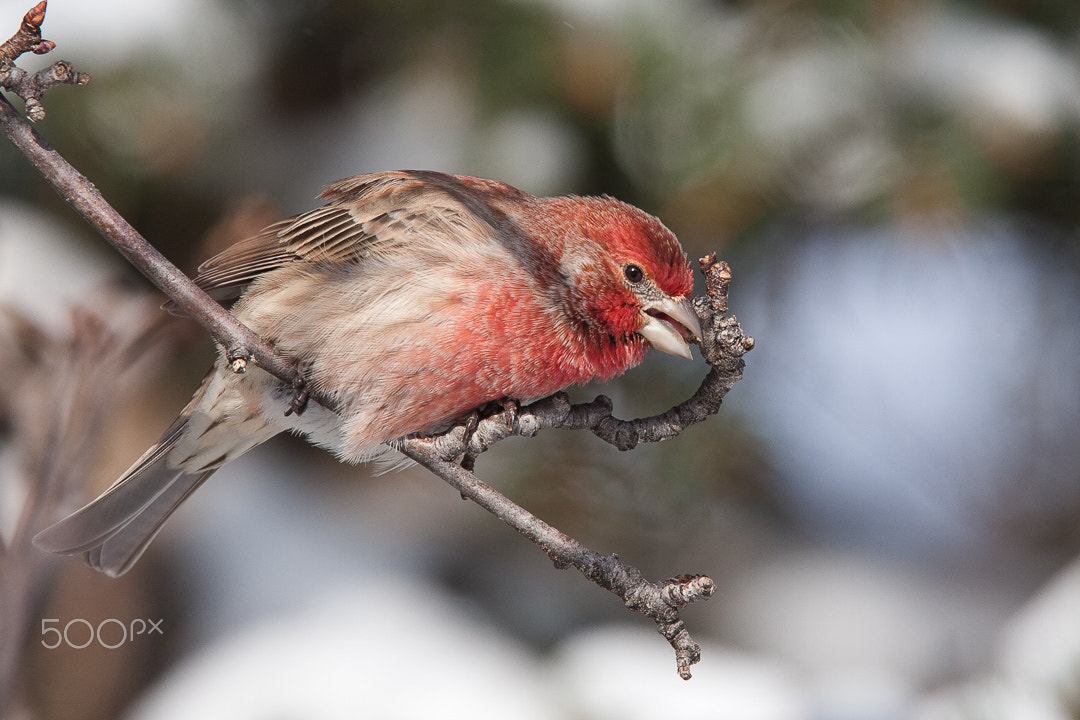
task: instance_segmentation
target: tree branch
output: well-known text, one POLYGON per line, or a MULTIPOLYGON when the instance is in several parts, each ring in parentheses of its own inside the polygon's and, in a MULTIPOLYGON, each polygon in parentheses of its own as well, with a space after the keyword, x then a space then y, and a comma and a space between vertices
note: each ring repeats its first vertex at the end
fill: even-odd
MULTIPOLYGON (((703 327, 702 354, 712 368, 693 397, 659 416, 626 421, 613 417, 611 400, 602 396, 590 403, 571 405, 562 392, 522 408, 513 405, 490 417, 466 421, 437 436, 408 437, 392 445, 539 546, 560 568, 574 566, 593 582, 619 596, 628 608, 650 617, 675 650, 680 677, 690 678, 689 666, 699 661, 700 649, 684 627, 677 611, 688 603, 711 596, 716 584, 706 576, 686 575, 660 583, 648 582, 637 569, 621 562, 617 556, 596 553, 531 514, 478 479, 471 471, 476 458, 498 441, 513 435, 532 436, 544 428, 589 428, 595 435, 625 451, 642 442, 655 442, 675 437, 686 427, 716 413, 726 392, 741 378, 744 354, 754 347, 752 338, 744 335, 736 319, 725 317, 730 268, 712 256, 700 260, 707 284, 707 295, 694 300, 703 327)), ((248 329, 162 256, 106 202, 94 186, 48 145, 1 95, 0 129, 64 199, 166 295, 199 322, 226 351, 235 371, 244 372, 250 361, 295 388, 303 385, 294 362, 276 354, 275 349, 248 329)), ((18 34, 0 47, 0 72, 24 51, 47 52, 53 45, 39 37, 45 2, 28 13, 18 34)), ((332 407, 315 394, 312 399, 332 407)))
POLYGON ((727 293, 732 274, 726 262, 716 260, 715 253, 698 261, 706 279, 706 296, 695 298, 694 305, 703 330, 702 356, 712 368, 691 398, 661 414, 632 420, 621 420, 612 416, 612 401, 603 394, 589 403, 571 405, 565 393, 559 393, 519 409, 512 408, 478 421, 474 428, 460 426, 440 435, 435 442, 435 450, 440 460, 453 461, 477 457, 495 443, 511 436, 531 437, 543 429, 588 429, 600 438, 622 450, 631 450, 640 442, 658 442, 676 437, 688 426, 703 421, 717 412, 725 395, 741 377, 744 364, 742 356, 754 348, 754 338, 745 335, 735 317, 727 317, 727 293))
POLYGON ((142 237, 101 195, 95 186, 72 166, 43 139, 4 97, 0 95, 0 130, 26 157, 58 194, 145 276, 166 295, 189 313, 224 347, 235 371, 244 372, 252 360, 272 374, 287 382, 293 382, 297 377, 295 368, 278 356, 270 345, 257 335, 236 321, 228 311, 210 297, 142 237))
POLYGON ((32 75, 14 65, 15 60, 27 52, 40 55, 50 52, 56 44, 41 38, 41 25, 44 20, 47 2, 43 0, 25 15, 16 34, 0 45, 0 87, 19 96, 25 101, 27 116, 36 123, 46 116, 40 99, 46 90, 61 84, 86 85, 90 79, 90 75, 75 72, 70 63, 62 60, 32 75))
POLYGON ((600 555, 524 510, 480 480, 467 469, 477 456, 499 441, 513 435, 529 437, 546 428, 587 429, 622 450, 632 449, 640 442, 658 442, 678 435, 684 428, 718 412, 723 397, 742 376, 743 355, 754 347, 754 340, 743 333, 735 317, 725 317, 730 268, 713 254, 699 261, 706 278, 707 294, 694 302, 703 329, 702 354, 712 369, 692 397, 661 415, 627 421, 613 417, 611 400, 602 395, 590 403, 571 405, 563 392, 516 410, 512 407, 472 425, 466 422, 437 436, 410 438, 393 443, 397 449, 447 482, 461 493, 538 545, 560 568, 574 566, 589 580, 621 597, 626 607, 650 618, 675 650, 679 676, 690 679, 689 667, 700 659, 700 648, 683 625, 678 612, 685 605, 712 596, 717 584, 705 575, 685 575, 660 583, 649 582, 635 567, 622 563, 617 555, 600 555))

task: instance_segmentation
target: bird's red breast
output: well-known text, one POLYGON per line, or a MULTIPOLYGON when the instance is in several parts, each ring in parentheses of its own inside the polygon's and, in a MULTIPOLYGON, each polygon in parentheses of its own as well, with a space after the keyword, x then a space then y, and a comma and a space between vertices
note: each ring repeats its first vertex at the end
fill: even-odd
MULTIPOLYGON (((326 194, 331 204, 274 228, 274 235, 244 251, 243 262, 259 269, 234 309, 239 318, 305 367, 314 388, 336 400, 343 419, 341 455, 352 459, 395 437, 432 428, 485 403, 503 398, 537 399, 573 384, 609 379, 640 362, 649 344, 636 332, 642 324, 642 304, 624 278, 624 265, 636 262, 663 294, 686 295, 693 285, 690 268, 675 237, 652 216, 611 198, 537 198, 500 182, 428 172, 407 172, 360 176, 333 185, 326 194), (292 251, 295 260, 279 260, 292 251)), ((242 277, 228 258, 208 263, 209 271, 228 278, 242 277)))

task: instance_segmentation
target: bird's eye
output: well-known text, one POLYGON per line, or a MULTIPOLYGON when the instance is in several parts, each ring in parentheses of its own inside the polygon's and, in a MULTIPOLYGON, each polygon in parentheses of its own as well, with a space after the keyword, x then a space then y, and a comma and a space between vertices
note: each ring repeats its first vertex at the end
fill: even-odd
POLYGON ((644 277, 644 272, 640 267, 634 264, 629 264, 624 267, 624 275, 628 281, 635 284, 641 282, 644 277))

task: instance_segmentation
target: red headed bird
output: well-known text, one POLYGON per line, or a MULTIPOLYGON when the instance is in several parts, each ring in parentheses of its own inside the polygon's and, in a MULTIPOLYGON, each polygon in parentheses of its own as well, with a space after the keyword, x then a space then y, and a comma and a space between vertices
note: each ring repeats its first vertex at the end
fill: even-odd
POLYGON ((640 363, 649 346, 690 359, 687 339, 700 339, 700 325, 690 303, 692 270, 675 236, 652 215, 609 197, 537 198, 501 182, 425 171, 364 174, 331 184, 322 195, 327 205, 276 223, 202 264, 195 282, 221 301, 237 298, 231 312, 303 369, 310 388, 336 408, 335 412, 312 401, 304 414, 285 414, 294 390, 259 368, 235 375, 222 355, 178 418, 142 457, 96 500, 37 535, 35 544, 54 553, 83 553, 87 564, 113 577, 127 572, 178 505, 218 468, 282 431, 297 432, 351 464, 371 459, 384 444, 411 434, 433 431, 494 400, 541 398, 573 384, 607 380, 640 363))

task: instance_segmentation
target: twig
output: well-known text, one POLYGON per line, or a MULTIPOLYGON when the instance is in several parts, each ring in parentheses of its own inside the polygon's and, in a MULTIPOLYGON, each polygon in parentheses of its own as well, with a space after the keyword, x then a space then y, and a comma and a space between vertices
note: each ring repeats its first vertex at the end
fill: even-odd
MULTIPOLYGON (((688 603, 711 596, 716 586, 711 579, 699 575, 681 576, 663 583, 648 582, 638 570, 621 562, 615 555, 599 555, 542 521, 479 480, 467 467, 495 442, 511 435, 531 436, 543 428, 588 428, 597 436, 625 451, 642 442, 653 442, 677 436, 687 425, 699 422, 717 411, 725 394, 742 375, 742 355, 753 348, 753 339, 745 336, 735 319, 725 317, 729 268, 711 256, 700 261, 707 280, 708 296, 694 300, 703 327, 702 353, 712 369, 692 398, 661 415, 626 422, 612 417, 611 401, 603 396, 583 405, 571 405, 561 393, 521 409, 510 409, 489 418, 455 427, 440 436, 405 438, 392 445, 541 547, 559 567, 574 566, 592 581, 619 596, 628 608, 652 618, 676 651, 679 675, 688 680, 690 666, 698 661, 701 651, 684 627, 677 611, 688 603)), ((196 319, 226 351, 235 371, 243 372, 250 360, 294 388, 303 383, 293 363, 277 355, 273 348, 234 318, 159 253, 108 204, 92 184, 57 153, 0 96, 0 127, 60 195, 173 301, 196 319)), ((40 30, 41 18, 35 17, 32 28, 40 30)), ((332 408, 314 393, 312 399, 332 408)))
MULTIPOLYGON (((106 202, 95 186, 60 155, 31 127, 4 97, 0 94, 0 130, 22 152, 45 179, 90 225, 96 229, 132 264, 171 299, 184 308, 225 348, 236 372, 243 372, 252 360, 272 374, 288 382, 293 382, 297 376, 294 368, 283 361, 263 339, 235 320, 231 314, 209 296, 152 246, 113 208, 106 202)), ((40 30, 47 4, 43 1, 25 15, 18 33, 0 46, 0 78, 24 72, 10 64, 24 52, 46 53, 54 47, 53 43, 41 39, 40 30)), ((89 75, 76 74, 85 79, 81 84, 88 82, 89 75)), ((52 67, 70 65, 62 61, 52 67)))
POLYGON ((741 377, 744 363, 741 357, 755 346, 753 338, 745 335, 736 319, 725 316, 728 286, 731 276, 729 265, 711 255, 698 261, 707 281, 706 295, 695 299, 695 309, 702 323, 703 335, 701 346, 703 357, 712 368, 692 397, 662 414, 631 420, 621 420, 612 416, 612 401, 603 394, 589 403, 571 405, 565 393, 559 393, 510 412, 501 412, 479 421, 474 428, 462 426, 454 428, 435 439, 435 450, 440 460, 453 461, 480 455, 496 442, 512 436, 530 437, 545 429, 588 429, 600 438, 621 450, 631 450, 640 442, 658 442, 676 437, 688 426, 702 421, 718 411, 723 398, 741 377))
POLYGON ((194 317, 225 349, 235 371, 245 372, 248 362, 254 362, 282 380, 291 383, 296 377, 295 369, 276 354, 273 348, 260 337, 234 319, 228 311, 210 297, 142 237, 101 195, 95 186, 51 147, 19 114, 4 97, 0 95, 0 130, 29 160, 51 186, 93 227, 165 294, 194 317))
POLYGON ((540 547, 560 569, 570 566, 577 568, 586 578, 620 597, 628 609, 641 613, 655 622, 658 630, 675 649, 679 675, 685 679, 691 678, 689 667, 700 660, 700 647, 685 628, 679 616, 680 608, 695 601, 708 598, 715 592, 716 585, 709 577, 697 575, 683 576, 660 583, 649 582, 635 567, 623 563, 615 554, 603 555, 592 550, 536 517, 481 481, 472 473, 455 463, 441 459, 435 445, 436 439, 410 439, 398 448, 410 458, 421 464, 460 492, 462 496, 472 500, 540 547))
POLYGON ((689 667, 700 659, 700 649, 684 626, 678 612, 681 607, 714 594, 716 583, 706 576, 686 575, 660 583, 648 582, 637 569, 621 562, 617 555, 601 555, 540 520, 487 485, 457 462, 463 459, 473 459, 499 440, 513 435, 530 437, 547 428, 588 429, 622 450, 632 449, 638 442, 656 442, 676 436, 684 428, 717 412, 724 396, 741 377, 744 364, 742 356, 753 348, 754 340, 743 333, 736 319, 725 315, 730 268, 713 254, 699 261, 706 276, 707 295, 694 301, 703 329, 702 353, 712 368, 693 397, 661 415, 628 421, 613 418, 611 401, 602 395, 590 403, 571 405, 563 392, 514 411, 505 411, 479 421, 473 428, 464 424, 431 438, 410 438, 393 444, 397 448, 539 546, 560 568, 573 566, 590 580, 620 597, 628 608, 651 618, 675 650, 679 676, 690 679, 689 667))
POLYGON ((45 117, 45 111, 40 99, 46 90, 61 84, 85 85, 91 80, 88 74, 76 72, 68 61, 60 61, 32 75, 14 65, 15 60, 25 53, 46 54, 54 48, 55 44, 41 37, 41 26, 44 20, 47 4, 46 0, 42 0, 25 15, 16 34, 0 45, 0 87, 21 97, 26 102, 26 112, 31 121, 36 122, 45 117))

